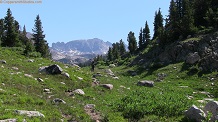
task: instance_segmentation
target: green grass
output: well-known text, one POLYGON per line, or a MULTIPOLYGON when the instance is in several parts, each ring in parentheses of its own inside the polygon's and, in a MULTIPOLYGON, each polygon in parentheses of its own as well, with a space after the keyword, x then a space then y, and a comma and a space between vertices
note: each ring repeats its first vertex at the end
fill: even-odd
POLYGON ((110 67, 99 65, 97 66, 95 72, 91 72, 89 67, 81 68, 79 71, 77 68, 69 66, 67 67, 63 64, 40 58, 29 58, 34 60, 34 62, 28 62, 28 58, 18 54, 22 51, 18 51, 5 48, 0 48, 0 60, 6 60, 8 64, 0 64, 0 90, 0 107, 0 120, 3 119, 15 118, 21 121, 25 118, 28 122, 43 121, 48 122, 50 121, 73 120, 84 122, 92 122, 91 118, 84 112, 84 105, 89 104, 96 104, 95 110, 101 113, 102 117, 102 121, 118 122, 137 121, 161 121, 166 122, 173 121, 185 121, 183 112, 193 104, 200 106, 205 103, 198 103, 197 100, 201 100, 210 96, 200 93, 203 91, 209 92, 215 96, 217 93, 212 89, 217 89, 217 83, 213 81, 208 80, 208 77, 215 77, 216 79, 217 72, 199 75, 200 71, 194 66, 187 66, 182 63, 173 64, 157 69, 143 70, 143 68, 133 67, 120 66, 111 69, 118 78, 120 79, 116 80, 106 74, 104 70, 110 67), (39 67, 51 65, 52 64, 58 64, 62 67, 64 71, 70 74, 70 79, 67 78, 61 75, 52 75, 40 74, 38 71, 39 67), (155 87, 151 88, 136 86, 137 82, 141 80, 151 80, 156 81, 158 72, 168 74, 162 82, 155 82, 155 87), (15 114, 14 110, 36 110, 45 115, 45 118, 28 117, 15 114), (97 80, 102 84, 106 83, 113 84, 114 87, 111 91, 99 86, 92 87, 92 75, 98 72, 102 73, 102 77, 97 77, 97 80), (76 95, 72 98, 64 91, 69 90, 74 90, 77 89, 84 89, 85 95, 76 95), (56 105, 51 101, 55 98, 60 98, 67 102, 65 104, 60 104, 56 105), (141 73, 136 76, 131 76, 126 72, 129 70, 135 70, 141 73), (51 93, 49 94, 43 92, 44 87, 51 89, 51 93), (41 77, 45 82, 38 82, 35 78, 41 77), (30 78, 23 75, 25 74, 29 74, 34 77, 30 78), (18 67, 18 71, 11 68, 13 67, 18 67), (81 77, 84 79, 80 81, 77 77, 81 77), (215 86, 209 85, 214 82, 215 86), (188 98, 192 95, 192 99, 188 98), (195 71, 194 74, 190 72, 195 71), (63 81, 65 85, 61 84, 63 81))

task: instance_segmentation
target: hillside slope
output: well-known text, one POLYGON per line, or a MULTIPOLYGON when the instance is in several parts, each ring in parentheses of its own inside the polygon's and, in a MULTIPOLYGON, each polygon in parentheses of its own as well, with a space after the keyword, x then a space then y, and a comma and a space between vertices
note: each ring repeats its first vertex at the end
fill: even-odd
POLYGON ((71 66, 65 65, 45 59, 39 58, 31 58, 31 60, 21 55, 19 50, 15 48, 1 48, 0 54, 1 58, 0 71, 0 97, 1 99, 0 120, 11 119, 15 119, 19 122, 25 120, 29 122, 34 121, 59 122, 64 121, 85 122, 98 121, 122 122, 133 121, 181 121, 185 122, 188 120, 184 116, 184 111, 188 109, 193 104, 200 106, 205 105, 209 99, 217 100, 216 96, 217 80, 217 71, 200 77, 196 74, 191 74, 195 66, 191 67, 186 67, 185 63, 179 63, 173 64, 157 69, 151 69, 135 75, 134 71, 139 68, 122 66, 118 67, 97 65, 95 71, 96 72, 91 72, 89 67, 83 68, 79 68, 75 66, 71 66), (51 75, 39 72, 39 68, 43 66, 49 66, 53 64, 58 64, 63 70, 63 72, 69 73, 70 79, 62 75, 51 75), (38 111, 42 117, 29 117, 26 115, 20 115, 18 110, 38 111), (154 87, 139 86, 137 83, 143 80, 147 80, 154 81, 154 87), (76 88, 78 92, 73 92, 76 88))

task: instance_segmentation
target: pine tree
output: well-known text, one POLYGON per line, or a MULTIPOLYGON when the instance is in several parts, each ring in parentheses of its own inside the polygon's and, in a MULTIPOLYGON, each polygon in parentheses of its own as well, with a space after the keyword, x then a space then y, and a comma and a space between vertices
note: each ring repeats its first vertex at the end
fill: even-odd
POLYGON ((35 50, 40 53, 42 57, 50 57, 49 48, 47 42, 44 40, 45 36, 43 33, 42 27, 42 23, 40 18, 38 14, 35 21, 34 29, 32 30, 33 32, 33 40, 35 44, 34 43, 35 47, 35 50))
POLYGON ((119 52, 119 43, 113 43, 112 46, 112 51, 114 60, 117 59, 121 58, 120 57, 119 52))
POLYGON ((113 57, 112 48, 110 46, 107 54, 107 57, 108 61, 113 61, 113 57))
POLYGON ((157 36, 158 38, 159 33, 158 35, 158 30, 159 28, 163 28, 163 17, 161 12, 159 8, 159 11, 157 12, 155 12, 154 27, 154 33, 153 38, 154 40, 157 36))
POLYGON ((193 10, 191 6, 191 2, 188 0, 183 0, 182 5, 183 11, 183 15, 181 25, 181 29, 183 37, 188 37, 186 36, 191 35, 195 33, 194 21, 193 14, 193 10))
POLYGON ((126 50, 124 42, 123 43, 122 38, 119 43, 119 48, 120 46, 119 51, 120 55, 123 56, 121 55, 125 54, 126 50))
POLYGON ((215 10, 214 10, 211 8, 210 7, 208 11, 207 11, 205 19, 206 19, 209 25, 210 26, 214 28, 218 28, 218 8, 215 10))
POLYGON ((34 46, 31 40, 30 40, 26 37, 26 33, 27 34, 25 25, 24 25, 22 34, 21 35, 21 39, 23 43, 25 46, 24 54, 27 56, 32 52, 34 51, 34 46))
POLYGON ((145 27, 143 31, 144 35, 145 42, 144 43, 144 49, 148 44, 149 42, 151 37, 150 36, 150 31, 147 21, 146 22, 145 27))
POLYGON ((3 39, 4 29, 4 19, 0 19, 0 47, 3 39))
POLYGON ((180 16, 179 18, 180 14, 179 16, 178 12, 179 14, 178 9, 176 6, 176 2, 175 4, 174 0, 171 0, 169 10, 168 23, 167 21, 166 28, 168 29, 166 29, 170 36, 169 38, 171 38, 168 40, 174 41, 178 39, 180 35, 180 31, 179 27, 180 19, 179 21, 180 16))
POLYGON ((25 25, 24 25, 22 34, 24 34, 22 35, 26 37, 27 34, 25 25))
POLYGON ((194 12, 194 18, 195 26, 199 27, 200 26, 208 26, 208 23, 205 18, 206 16, 206 14, 209 8, 210 4, 209 0, 194 0, 194 6, 193 4, 194 12))
POLYGON ((7 12, 7 14, 4 20, 4 26, 5 34, 4 38, 2 42, 2 46, 7 46, 5 47, 9 46, 8 47, 20 46, 19 43, 18 32, 16 32, 15 23, 14 16, 13 18, 12 13, 10 9, 8 9, 7 12))
POLYGON ((133 32, 131 30, 128 35, 128 36, 127 40, 129 44, 128 47, 129 50, 132 55, 136 50, 137 48, 137 42, 133 32))
POLYGON ((143 31, 141 27, 139 34, 139 50, 142 50, 144 48, 144 44, 143 41, 144 43, 143 38, 143 31))
POLYGON ((15 29, 16 33, 18 33, 19 35, 20 31, 19 29, 20 27, 19 22, 15 20, 14 25, 15 23, 15 29))

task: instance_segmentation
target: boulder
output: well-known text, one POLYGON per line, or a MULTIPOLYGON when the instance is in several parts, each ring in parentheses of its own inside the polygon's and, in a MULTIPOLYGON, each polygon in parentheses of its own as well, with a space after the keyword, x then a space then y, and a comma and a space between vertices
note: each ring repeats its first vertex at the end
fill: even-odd
POLYGON ((52 65, 46 68, 46 72, 49 74, 53 74, 53 75, 57 74, 61 74, 63 70, 59 65, 55 64, 53 65, 52 65))
POLYGON ((33 76, 29 74, 24 74, 24 76, 31 78, 33 78, 33 76))
POLYGON ((116 65, 114 64, 110 64, 109 67, 112 68, 116 67, 116 65))
POLYGON ((111 84, 101 84, 101 86, 107 89, 113 90, 111 89, 113 89, 113 85, 111 84))
POLYGON ((114 73, 110 70, 112 69, 107 69, 104 71, 108 74, 112 74, 114 73))
POLYGON ((209 113, 213 114, 212 115, 210 119, 211 122, 214 122, 218 120, 218 102, 216 101, 211 101, 207 103, 203 110, 206 114, 208 116, 209 113))
POLYGON ((12 67, 13 70, 17 70, 18 72, 19 68, 15 67, 12 67))
POLYGON ((63 70, 59 65, 55 64, 53 65, 40 67, 39 70, 40 73, 46 73, 54 75, 56 74, 60 74, 64 71, 63 70))
POLYGON ((145 81, 140 81, 136 84, 140 86, 154 87, 154 82, 152 81, 143 80, 145 81))
POLYGON ((50 89, 43 89, 43 91, 48 93, 49 91, 50 93, 50 89))
POLYGON ((114 78, 112 79, 118 80, 120 78, 116 76, 111 78, 114 78))
POLYGON ((37 78, 37 81, 42 82, 44 82, 44 80, 40 78, 37 78))
POLYGON ((83 79, 84 78, 78 77, 77 77, 81 82, 83 79))
POLYGON ((29 117, 45 117, 43 114, 37 111, 33 111, 19 110, 15 110, 16 113, 20 115, 25 115, 29 117))
POLYGON ((0 120, 0 122, 17 122, 17 120, 15 119, 6 119, 4 120, 0 120))
POLYGON ((28 62, 34 62, 34 59, 28 59, 28 62))
POLYGON ((84 91, 81 89, 77 89, 72 92, 82 95, 85 95, 84 91))
POLYGON ((0 61, 2 64, 6 64, 6 61, 4 60, 0 60, 0 61))
POLYGON ((67 103, 63 100, 59 98, 55 98, 53 101, 53 103, 57 104, 61 103, 65 104, 67 103))
POLYGON ((192 107, 188 109, 185 113, 185 117, 186 117, 190 119, 195 120, 197 122, 203 122, 201 121, 205 120, 206 115, 205 114, 203 111, 203 110, 200 109, 194 105, 192 107))
POLYGON ((199 56, 198 52, 193 52, 195 53, 191 53, 186 57, 186 61, 184 61, 188 64, 193 64, 199 61, 200 60, 200 56, 199 56))

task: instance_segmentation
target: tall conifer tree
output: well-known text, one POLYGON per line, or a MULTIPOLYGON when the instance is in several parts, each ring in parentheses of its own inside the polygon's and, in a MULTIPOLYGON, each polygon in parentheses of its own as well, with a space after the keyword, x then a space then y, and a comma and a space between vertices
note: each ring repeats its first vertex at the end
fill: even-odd
POLYGON ((34 29, 32 29, 33 33, 33 40, 35 44, 34 43, 35 47, 35 50, 40 53, 42 57, 50 57, 50 54, 48 44, 44 38, 45 38, 45 35, 42 33, 45 32, 41 29, 43 29, 41 20, 38 14, 35 21, 34 29))
POLYGON ((143 38, 144 40, 143 35, 143 31, 141 27, 139 34, 139 50, 142 50, 144 45, 144 41, 143 38))
POLYGON ((154 26, 154 33, 153 38, 154 40, 157 36, 158 37, 159 34, 158 33, 159 28, 163 28, 163 18, 160 8, 157 13, 156 11, 155 13, 154 26))
POLYGON ((134 34, 131 30, 128 35, 128 36, 127 40, 129 44, 128 47, 129 50, 132 55, 136 50, 137 48, 137 42, 134 34))
POLYGON ((16 32, 15 21, 13 15, 12 17, 12 13, 10 9, 8 9, 7 12, 7 14, 5 18, 4 19, 4 28, 5 32, 3 41, 2 42, 2 46, 11 47, 19 46, 19 43, 18 32, 16 32))
POLYGON ((144 49, 146 47, 149 42, 151 37, 150 36, 150 31, 147 21, 146 21, 144 30, 143 30, 145 42, 144 43, 144 49))

